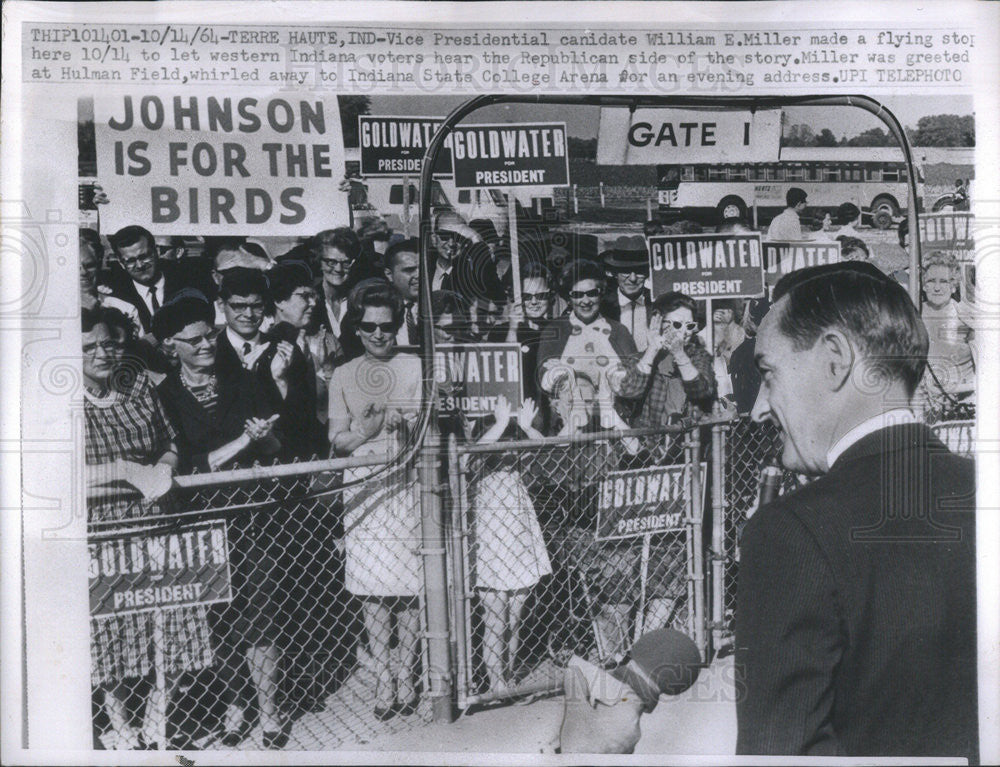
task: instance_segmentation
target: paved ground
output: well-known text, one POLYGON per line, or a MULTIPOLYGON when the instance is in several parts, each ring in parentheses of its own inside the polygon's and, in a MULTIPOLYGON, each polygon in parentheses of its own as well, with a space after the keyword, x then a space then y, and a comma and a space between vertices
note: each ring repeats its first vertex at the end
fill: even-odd
MULTIPOLYGON (((429 724, 409 731, 375 737, 366 744, 343 744, 346 750, 412 753, 417 752, 497 754, 537 754, 550 752, 557 739, 563 704, 562 696, 527 703, 500 706, 461 717, 453 724, 429 724)), ((642 736, 635 754, 679 754, 730 755, 735 753, 736 725, 732 657, 716 662, 702 673, 697 683, 683 695, 670 698, 664 696, 653 713, 645 715, 641 722, 642 736)))

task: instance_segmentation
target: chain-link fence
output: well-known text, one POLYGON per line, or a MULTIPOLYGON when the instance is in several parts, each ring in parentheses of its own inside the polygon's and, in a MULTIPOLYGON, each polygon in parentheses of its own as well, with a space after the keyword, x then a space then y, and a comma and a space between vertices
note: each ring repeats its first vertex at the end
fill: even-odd
MULTIPOLYGON (((421 514, 413 471, 402 466, 385 475, 377 456, 174 478, 177 487, 159 503, 159 514, 90 525, 92 670, 96 748, 331 749, 365 742, 378 735, 429 721, 424 644, 421 514), (380 473, 361 484, 351 482, 375 470, 380 473)), ((90 509, 122 501, 122 495, 89 498, 90 509)))
POLYGON ((704 650, 704 575, 700 548, 707 469, 697 428, 580 435, 568 442, 554 439, 474 445, 451 445, 452 525, 451 579, 457 638, 458 704, 462 708, 492 700, 559 688, 565 664, 574 653, 604 666, 622 661, 634 639, 649 629, 672 626, 695 639, 704 650))
MULTIPOLYGON (((386 468, 384 455, 176 477, 175 488, 149 514, 122 490, 90 497, 92 677, 96 747, 336 750, 431 720, 429 641, 438 636, 450 642, 454 691, 459 708, 560 688, 562 668, 573 653, 608 666, 620 661, 641 632, 668 625, 693 637, 707 658, 710 644, 718 652, 731 635, 742 526, 759 503, 760 471, 781 449, 777 428, 744 418, 704 425, 487 444, 447 444, 444 530, 422 521, 413 467, 386 468), (424 567, 429 555, 447 563, 450 613, 442 625, 427 626, 424 567), (94 513, 117 505, 119 515, 94 513)), ((953 451, 970 455, 974 447, 974 421, 936 423, 933 428, 953 451)), ((787 491, 801 480, 786 471, 781 482, 787 491)))

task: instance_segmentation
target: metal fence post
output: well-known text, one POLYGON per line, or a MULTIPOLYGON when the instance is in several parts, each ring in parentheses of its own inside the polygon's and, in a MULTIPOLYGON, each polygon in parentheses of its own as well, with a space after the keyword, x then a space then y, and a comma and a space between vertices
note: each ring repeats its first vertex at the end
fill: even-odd
POLYGON ((703 521, 704 507, 702 501, 702 483, 700 469, 700 427, 696 426, 688 432, 686 448, 687 463, 690 468, 689 481, 690 485, 689 506, 692 539, 693 569, 692 579, 694 583, 694 640, 702 653, 703 659, 707 658, 705 635, 705 583, 703 553, 703 521))
POLYGON ((725 510, 724 463, 725 459, 723 426, 718 424, 712 427, 712 611, 712 633, 713 649, 716 653, 722 645, 725 628, 725 566, 726 562, 725 539, 725 510))
POLYGON ((431 699, 433 721, 449 723, 454 719, 452 689, 446 553, 439 457, 441 440, 433 412, 417 462, 420 487, 422 543, 427 621, 426 638, 430 689, 427 696, 431 699))
POLYGON ((452 620, 452 659, 456 671, 455 684, 459 708, 466 708, 465 701, 469 694, 470 662, 468 654, 467 624, 468 620, 468 593, 465 561, 467 542, 467 536, 464 514, 468 506, 466 498, 467 467, 465 457, 459 455, 456 434, 449 434, 448 442, 447 465, 451 495, 449 520, 451 548, 450 556, 451 568, 452 620))

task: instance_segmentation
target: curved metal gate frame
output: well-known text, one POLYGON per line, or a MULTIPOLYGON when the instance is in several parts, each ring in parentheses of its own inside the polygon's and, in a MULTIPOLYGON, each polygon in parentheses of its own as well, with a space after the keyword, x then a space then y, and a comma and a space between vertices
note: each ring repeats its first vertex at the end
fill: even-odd
MULTIPOLYGON (((919 268, 922 260, 918 226, 916 177, 912 153, 902 125, 893 113, 875 99, 864 95, 832 96, 815 95, 771 96, 591 95, 586 96, 497 94, 474 97, 451 112, 433 137, 424 155, 420 179, 419 235, 420 239, 420 271, 419 304, 421 310, 431 305, 431 280, 427 260, 431 245, 431 184, 434 165, 447 137, 462 119, 483 107, 501 104, 560 104, 576 106, 615 106, 634 110, 640 107, 726 107, 748 111, 789 106, 849 106, 869 112, 885 124, 902 149, 907 167, 910 202, 907 215, 910 233, 910 297, 920 308, 919 268)), ((434 722, 450 722, 454 719, 453 623, 457 616, 450 616, 446 553, 446 529, 442 498, 441 456, 442 446, 437 424, 436 385, 433 372, 434 348, 433 319, 428 311, 419 311, 422 334, 423 395, 427 408, 422 419, 426 426, 417 462, 421 493, 421 510, 427 620, 426 647, 433 716, 434 722)), ((718 632, 723 620, 722 594, 724 557, 720 541, 712 540, 712 617, 706 627, 718 632)), ((719 472, 720 447, 713 445, 712 472, 719 472)), ((713 514, 723 503, 713 497, 713 514)), ((721 490, 716 483, 713 496, 721 490)))

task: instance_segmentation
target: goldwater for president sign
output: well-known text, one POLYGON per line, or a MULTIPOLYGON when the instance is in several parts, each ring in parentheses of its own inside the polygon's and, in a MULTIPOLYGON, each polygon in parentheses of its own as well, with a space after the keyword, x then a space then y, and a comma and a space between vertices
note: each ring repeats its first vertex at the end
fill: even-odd
POLYGON ((841 258, 841 244, 837 241, 802 242, 804 241, 786 242, 772 241, 764 243, 764 251, 765 277, 768 287, 773 288, 781 277, 793 271, 808 267, 839 262, 841 258))
POLYGON ((211 95, 135 93, 94 98, 93 105, 98 177, 110 201, 101 208, 101 229, 112 232, 127 225, 140 224, 155 234, 244 235, 311 235, 349 220, 348 196, 336 190, 345 168, 340 114, 336 96, 323 94, 211 95))
POLYGON ((673 291, 679 291, 697 299, 748 297, 761 296, 764 291, 764 282, 761 240, 759 234, 693 234, 655 237, 649 239, 652 291, 654 297, 673 291))
POLYGON ((521 352, 519 344, 495 343, 473 344, 442 344, 437 346, 438 354, 435 361, 435 376, 438 384, 442 409, 450 411, 459 410, 471 417, 483 416, 495 413, 497 401, 502 396, 507 398, 515 412, 522 402, 522 383, 521 352))
MULTIPOLYGON (((680 529, 686 526, 688 491, 690 483, 690 465, 684 464, 612 472, 600 483, 596 540, 620 539, 680 529)), ((700 463, 703 503, 705 483, 706 463, 700 463)))
POLYGON ((90 564, 89 568, 91 616, 98 617, 227 601, 232 599, 227 537, 225 523, 221 521, 196 525, 162 534, 140 534, 89 543, 90 564))
POLYGON ((569 185, 568 156, 565 123, 510 123, 467 125, 456 127, 451 136, 455 183, 457 188, 511 187, 516 186, 550 186, 569 185))
MULTIPOLYGON (((420 175, 424 154, 434 135, 443 122, 443 118, 429 117, 378 116, 360 115, 358 119, 361 160, 361 175, 367 177, 420 175)), ((450 135, 439 153, 434 170, 435 175, 451 176, 452 172, 451 141, 450 135)))

